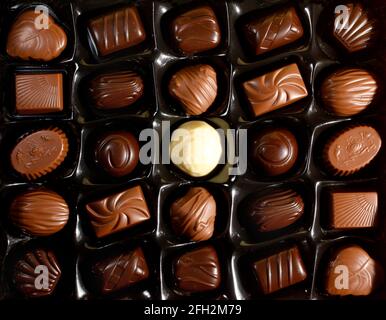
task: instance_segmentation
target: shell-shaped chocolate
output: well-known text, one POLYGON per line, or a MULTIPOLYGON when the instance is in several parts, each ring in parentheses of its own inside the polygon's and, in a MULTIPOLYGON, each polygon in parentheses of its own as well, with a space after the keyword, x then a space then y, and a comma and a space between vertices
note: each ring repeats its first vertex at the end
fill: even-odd
POLYGON ((199 187, 192 187, 184 196, 176 200, 172 205, 170 211, 172 226, 176 234, 184 236, 193 241, 202 241, 207 240, 212 237, 214 230, 214 226, 216 214, 216 202, 214 198, 205 188, 199 187))
POLYGON ((295 223, 304 213, 304 203, 302 197, 295 191, 291 189, 275 190, 263 196, 251 199, 249 199, 245 214, 248 222, 248 227, 251 229, 255 229, 260 232, 269 232, 279 230, 295 223))
POLYGON ((56 233, 65 227, 69 218, 69 208, 65 200, 60 195, 53 191, 44 189, 39 190, 34 190, 25 192, 17 196, 12 202, 10 208, 9 217, 13 224, 28 234, 35 236, 48 236, 56 233))
POLYGON ((372 102, 377 90, 377 82, 371 74, 365 70, 356 68, 347 68, 336 71, 325 79, 321 88, 321 96, 327 109, 339 116, 351 116, 359 113, 367 108, 372 102))
POLYGON ((344 5, 345 9, 342 13, 336 13, 334 25, 333 34, 335 37, 346 49, 350 53, 359 51, 368 48, 374 38, 375 30, 375 23, 369 17, 367 12, 363 8, 361 4, 358 3, 354 4, 344 5))
POLYGON ((29 59, 48 61, 55 59, 63 52, 67 45, 67 37, 62 27, 55 22, 51 16, 48 16, 47 22, 48 22, 47 28, 43 25, 44 21, 44 18, 40 19, 41 13, 35 13, 35 10, 27 10, 18 16, 16 20, 13 24, 8 35, 7 44, 7 51, 8 55, 25 60, 31 60, 29 59), (40 22, 41 28, 36 27, 40 22))
POLYGON ((351 127, 332 137, 325 146, 323 156, 328 168, 336 175, 342 176, 346 176, 354 173, 368 165, 377 155, 381 147, 382 142, 379 134, 373 127, 363 125, 351 127))
POLYGON ((86 209, 97 237, 102 237, 131 227, 147 220, 150 219, 150 214, 141 186, 135 186, 122 192, 111 195, 107 197, 87 204, 86 209))
POLYGON ((216 99, 217 93, 217 74, 212 66, 205 64, 201 64, 199 65, 189 66, 182 69, 173 75, 169 83, 169 92, 182 106, 188 115, 199 115, 207 111, 216 99))
POLYGON ((132 71, 121 71, 117 72, 103 74, 96 77, 90 82, 89 93, 97 108, 105 110, 122 108, 130 106, 142 97, 144 93, 144 85, 143 80, 140 75, 132 71))
POLYGON ((14 282, 15 286, 21 293, 27 297, 39 297, 52 295, 61 277, 61 270, 57 260, 53 252, 49 250, 41 249, 34 249, 34 250, 27 252, 22 258, 18 260, 15 266, 14 277, 14 282))
POLYGON ((327 269, 326 286, 327 294, 344 296, 348 295, 361 296, 365 296, 371 294, 382 281, 378 281, 383 278, 383 272, 377 262, 369 256, 369 254, 359 246, 354 245, 339 250, 335 254, 329 264, 327 269))

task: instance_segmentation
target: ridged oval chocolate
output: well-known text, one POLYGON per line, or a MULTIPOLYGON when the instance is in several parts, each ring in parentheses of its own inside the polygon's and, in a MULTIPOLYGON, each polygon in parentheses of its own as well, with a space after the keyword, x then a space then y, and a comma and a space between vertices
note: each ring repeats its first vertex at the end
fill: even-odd
POLYGON ((35 190, 25 192, 17 196, 13 201, 10 207, 9 217, 13 224, 28 234, 35 236, 48 236, 56 233, 65 227, 69 218, 69 209, 67 204, 63 198, 60 195, 53 191, 47 190, 35 190))
POLYGON ((117 72, 103 74, 96 77, 90 82, 89 93, 97 108, 105 110, 116 109, 127 107, 133 104, 143 96, 144 92, 144 85, 143 80, 140 75, 132 71, 121 71, 117 72))
POLYGON ((20 259, 16 262, 14 273, 14 283, 17 290, 27 297, 40 297, 52 295, 61 277, 61 270, 55 255, 52 251, 38 248, 40 249, 35 249, 28 252, 20 259), (37 278, 43 275, 42 267, 45 267, 48 272, 47 286, 45 286, 43 279, 41 280, 37 278))
POLYGON ((184 236, 193 241, 202 241, 210 239, 213 236, 216 213, 216 202, 213 196, 205 188, 199 187, 191 187, 184 196, 176 200, 172 205, 170 210, 171 222, 173 228, 176 234, 184 236))
POLYGON ((381 147, 382 141, 380 136, 376 130, 372 127, 363 125, 349 128, 336 135, 330 139, 324 148, 323 156, 328 168, 336 175, 345 176, 355 173, 369 164, 377 155, 381 147))
POLYGON ((339 116, 351 116, 359 113, 367 108, 372 102, 377 90, 377 83, 373 76, 365 70, 356 68, 347 68, 336 71, 325 79, 321 88, 321 95, 327 109, 335 114, 339 116))
POLYGON ((248 228, 257 230, 259 232, 269 232, 278 230, 287 227, 291 225, 301 218, 304 212, 304 203, 302 197, 295 191, 291 189, 283 190, 275 190, 266 195, 257 198, 249 199, 245 214, 246 221, 248 221, 248 228))
POLYGON ((124 176, 132 172, 137 166, 139 159, 139 146, 135 137, 130 132, 122 131, 105 134, 97 143, 95 153, 96 160, 99 166, 112 176, 117 177, 124 176))

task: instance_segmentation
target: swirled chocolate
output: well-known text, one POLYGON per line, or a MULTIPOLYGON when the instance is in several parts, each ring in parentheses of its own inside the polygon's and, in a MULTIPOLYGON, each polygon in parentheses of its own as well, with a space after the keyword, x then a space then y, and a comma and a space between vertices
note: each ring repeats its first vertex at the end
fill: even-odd
POLYGON ((150 219, 150 214, 141 186, 136 186, 126 190, 89 203, 86 206, 86 210, 96 235, 99 238, 130 228, 149 219, 150 219))
POLYGON ((382 142, 381 137, 375 129, 369 126, 362 125, 348 128, 331 138, 330 139, 324 148, 323 156, 328 168, 334 175, 345 176, 352 174, 367 166, 376 156, 381 148, 382 142))
POLYGON ((119 131, 117 132, 107 133, 98 140, 95 151, 95 158, 98 165, 110 175, 116 177, 124 176, 132 172, 137 166, 139 159, 139 146, 137 140, 131 133, 124 131, 119 131))
POLYGON ((186 12, 176 17, 172 23, 172 32, 177 46, 182 53, 187 54, 193 54, 209 50, 217 47, 221 40, 221 33, 216 16, 212 9, 208 6, 202 6, 204 7, 199 7, 186 12))
POLYGON ((21 139, 14 148, 11 153, 10 159, 12 167, 19 173, 24 176, 29 180, 36 179, 51 172, 61 165, 67 155, 69 146, 67 137, 61 129, 55 128, 50 128, 45 130, 40 130, 23 137, 21 139))
POLYGON ((345 295, 364 296, 371 294, 382 282, 383 278, 383 271, 377 261, 370 257, 366 251, 357 245, 352 245, 338 250, 331 259, 328 266, 325 284, 325 287, 328 294, 332 295, 347 296, 345 295))
POLYGON ((48 296, 53 294, 61 277, 61 270, 55 255, 52 251, 38 248, 40 249, 35 249, 28 252, 17 261, 14 270, 14 284, 18 291, 27 297, 39 297, 48 296))
POLYGON ((256 117, 275 110, 285 107, 302 99, 308 95, 306 87, 301 74, 296 64, 291 64, 281 68, 245 82, 243 83, 243 87, 253 113, 256 117))
POLYGON ((255 136, 252 142, 251 149, 251 155, 254 166, 255 165, 257 170, 261 170, 265 174, 269 176, 275 176, 283 174, 293 168, 298 156, 298 144, 296 138, 289 130, 282 128, 270 128, 264 130, 255 136))
POLYGON ((101 74, 93 79, 90 84, 89 91, 91 97, 97 109, 107 110, 124 108, 130 106, 142 97, 144 92, 144 84, 140 75, 132 71, 120 71, 118 72, 101 74))
POLYGON ((175 262, 175 279, 177 288, 184 293, 204 292, 216 289, 220 286, 221 280, 221 274, 220 265, 216 251, 212 246, 207 246, 202 248, 187 252, 178 258, 175 262))
POLYGON ((210 239, 212 237, 214 230, 214 226, 216 214, 216 202, 214 198, 205 188, 199 187, 191 187, 184 196, 176 200, 172 205, 170 210, 171 222, 173 229, 176 234, 184 236, 189 239, 195 241, 202 241, 210 239))
POLYGON ((9 56, 26 60, 31 60, 29 59, 48 61, 55 59, 63 52, 67 45, 67 36, 62 27, 57 24, 51 16, 41 18, 42 12, 35 13, 35 10, 27 10, 18 16, 10 29, 7 40, 7 52, 9 56), (43 24, 47 21, 47 25, 43 24))
POLYGON ((216 99, 217 93, 217 78, 216 71, 210 65, 204 64, 189 66, 182 69, 173 75, 169 83, 169 94, 173 97, 180 103, 188 115, 199 115, 207 111, 216 99))
POLYGON ((321 89, 321 96, 327 109, 338 116, 351 116, 359 113, 367 108, 372 102, 377 90, 377 85, 376 81, 372 75, 364 69, 352 68, 345 68, 335 72, 326 78, 323 83, 321 89))
POLYGON ((248 204, 244 213, 246 216, 246 220, 248 223, 248 227, 251 231, 255 230, 259 232, 269 232, 281 229, 293 224, 300 218, 301 218, 304 212, 304 203, 302 197, 295 191, 291 189, 278 189, 280 190, 275 190, 263 196, 249 199, 248 204))
POLYGON ((93 274, 99 284, 100 291, 104 294, 108 294, 119 290, 127 288, 135 284, 148 278, 149 276, 149 269, 144 255, 142 249, 139 247, 134 250, 109 257, 108 258, 95 263, 92 269, 93 274))
POLYGON ((13 201, 10 207, 9 217, 13 224, 29 234, 35 236, 48 236, 56 233, 64 228, 69 218, 69 209, 67 203, 60 195, 55 192, 50 190, 43 189, 41 190, 27 191, 17 196, 13 201))

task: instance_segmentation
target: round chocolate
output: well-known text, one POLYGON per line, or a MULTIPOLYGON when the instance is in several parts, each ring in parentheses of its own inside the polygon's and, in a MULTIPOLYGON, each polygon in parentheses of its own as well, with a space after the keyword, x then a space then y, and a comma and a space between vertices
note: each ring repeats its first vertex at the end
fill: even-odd
POLYGON ((189 239, 195 241, 202 241, 210 239, 213 236, 216 213, 216 202, 214 198, 205 188, 199 187, 191 187, 184 196, 176 200, 172 205, 170 211, 171 221, 172 227, 176 234, 184 236, 189 239))
POLYGON ((95 157, 97 164, 110 175, 116 177, 122 177, 132 172, 137 166, 139 159, 139 145, 134 135, 129 132, 123 131, 109 133, 101 137, 96 144, 95 157))
POLYGON ((63 162, 67 155, 69 146, 68 145, 68 140, 64 132, 57 128, 49 128, 51 129, 42 130, 32 133, 22 138, 14 148, 10 157, 12 167, 18 172, 30 180, 36 179, 53 171, 63 162))
POLYGON ((286 173, 293 168, 298 156, 298 144, 296 138, 289 130, 282 128, 269 128, 256 135, 253 140, 251 154, 252 160, 257 169, 262 170, 267 176, 277 176, 286 173))
POLYGON ((69 218, 69 209, 67 204, 61 196, 55 192, 43 189, 41 190, 28 191, 17 196, 13 201, 10 207, 9 217, 13 224, 29 234, 35 236, 49 236, 61 230, 66 225, 69 218))
POLYGON ((25 296, 30 298, 35 297, 40 297, 52 295, 61 277, 61 270, 58 262, 53 252, 43 249, 35 249, 28 252, 16 262, 14 273, 14 283, 17 290, 25 296))

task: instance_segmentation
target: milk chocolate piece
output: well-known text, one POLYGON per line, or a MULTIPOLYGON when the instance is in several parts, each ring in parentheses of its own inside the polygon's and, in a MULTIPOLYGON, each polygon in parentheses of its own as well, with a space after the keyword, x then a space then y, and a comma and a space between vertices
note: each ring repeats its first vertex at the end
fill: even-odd
POLYGON ((246 39, 250 45, 252 51, 257 55, 262 54, 289 44, 294 42, 302 37, 304 33, 302 25, 295 9, 293 7, 280 10, 272 14, 252 20, 244 26, 244 31, 246 39))
POLYGON ((253 163, 256 167, 268 176, 277 176, 286 173, 293 168, 298 156, 298 144, 296 138, 289 130, 282 128, 269 128, 264 130, 255 136, 252 142, 252 146, 251 155, 253 163))
POLYGON ((14 284, 18 291, 28 298, 48 296, 53 294, 61 277, 61 269, 54 253, 50 250, 38 248, 39 249, 34 249, 28 252, 16 262, 14 270, 14 284), (48 279, 44 279, 42 277, 44 270, 48 270, 48 279))
POLYGON ((104 294, 108 294, 127 288, 136 284, 141 281, 146 280, 149 276, 149 269, 144 255, 142 249, 139 247, 127 253, 122 253, 97 262, 92 269, 92 273, 100 285, 100 291, 104 294))
POLYGON ((330 139, 324 149, 324 158, 328 168, 334 175, 345 176, 355 173, 366 166, 375 158, 379 151, 382 143, 381 138, 376 130, 369 126, 362 125, 348 128, 330 139))
POLYGON ((282 108, 302 99, 308 95, 306 87, 297 65, 295 64, 291 64, 274 71, 245 82, 243 83, 243 87, 253 113, 256 117, 275 110, 282 108))
POLYGON ((137 140, 130 132, 122 131, 118 131, 105 134, 97 141, 95 152, 95 158, 98 165, 110 175, 116 177, 122 177, 132 172, 137 166, 139 159, 139 146, 137 140))
POLYGON ((373 227, 376 219, 378 203, 378 197, 377 192, 333 192, 331 195, 332 217, 331 226, 333 228, 339 229, 364 228, 373 227))
POLYGON ((351 116, 359 113, 366 109, 372 102, 377 90, 377 83, 373 76, 365 70, 356 68, 346 68, 335 72, 326 78, 323 83, 321 89, 321 96, 326 108, 333 113, 339 116, 351 116))
POLYGON ((68 140, 64 132, 57 128, 48 128, 50 129, 40 130, 22 137, 13 150, 10 157, 11 164, 14 169, 29 180, 37 179, 51 172, 61 165, 68 153, 68 140))
POLYGON ((144 85, 143 80, 140 75, 132 71, 121 71, 117 72, 102 74, 92 79, 89 89, 89 93, 95 104, 96 108, 103 110, 107 110, 124 108, 130 106, 142 97, 144 93, 144 85))
POLYGON ((174 265, 176 285, 178 289, 185 293, 192 293, 210 291, 219 288, 221 281, 221 276, 220 265, 216 251, 212 246, 207 246, 202 248, 187 252, 177 259, 174 265))
POLYGON ((212 9, 208 6, 202 6, 204 7, 199 7, 186 12, 178 16, 172 23, 172 32, 176 42, 177 46, 182 53, 187 54, 193 54, 209 50, 217 47, 221 40, 221 33, 216 16, 212 9))
POLYGON ((27 73, 25 74, 16 74, 16 113, 20 115, 35 115, 61 112, 63 109, 63 75, 60 73, 45 73, 35 74, 27 73))
POLYGON ((254 263, 254 267, 261 289, 264 294, 269 294, 296 284, 306 279, 307 273, 298 248, 296 246, 289 249, 258 261, 254 263))
POLYGON ((245 214, 249 229, 260 232, 269 232, 281 229, 291 225, 301 218, 304 212, 304 203, 302 197, 295 191, 291 189, 278 189, 280 190, 275 190, 263 196, 251 198, 248 202, 245 214))
POLYGON ((199 115, 207 111, 216 99, 217 93, 217 78, 216 71, 210 65, 204 64, 189 66, 182 69, 173 75, 169 83, 169 92, 181 105, 188 115, 199 115))
POLYGON ((141 186, 135 186, 124 191, 117 193, 96 201, 88 203, 86 206, 86 210, 96 235, 99 238, 130 228, 149 219, 150 219, 150 214, 141 186))
POLYGON ((331 295, 335 295, 344 296, 348 295, 361 296, 366 296, 372 293, 382 283, 383 277, 383 271, 378 262, 371 258, 367 252, 357 245, 352 245, 338 250, 334 255, 329 263, 327 270, 325 285, 327 293, 331 295))
POLYGON ((350 53, 356 52, 368 48, 371 44, 375 35, 375 22, 370 19, 367 12, 363 8, 361 4, 357 3, 355 4, 348 4, 344 6, 345 10, 342 12, 337 12, 335 15, 335 20, 333 28, 333 35, 344 48, 350 53))
POLYGON ((98 50, 98 54, 101 56, 105 56, 137 45, 144 41, 146 37, 145 31, 140 17, 136 7, 134 6, 130 6, 110 12, 106 14, 93 19, 89 23, 89 31, 98 50))
POLYGON ((185 195, 174 202, 171 207, 170 211, 172 227, 176 234, 184 236, 190 240, 197 241, 202 241, 210 239, 213 236, 216 213, 216 202, 213 196, 205 188, 199 187, 191 187, 185 195))
POLYGON ((13 224, 29 234, 35 236, 48 236, 56 233, 63 229, 69 218, 69 209, 67 203, 60 195, 53 191, 43 189, 41 190, 27 191, 17 196, 13 201, 10 207, 9 217, 13 224))
POLYGON ((63 52, 67 45, 67 37, 62 27, 58 25, 50 15, 47 18, 48 28, 43 27, 44 19, 40 19, 42 12, 35 13, 35 10, 27 10, 18 16, 16 20, 13 24, 9 32, 7 40, 7 45, 6 49, 9 56, 26 60, 38 60, 49 61, 55 59, 63 52), (41 23, 41 28, 36 28, 36 25, 40 26, 41 23))

